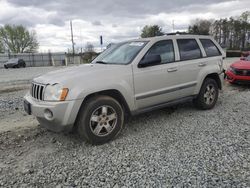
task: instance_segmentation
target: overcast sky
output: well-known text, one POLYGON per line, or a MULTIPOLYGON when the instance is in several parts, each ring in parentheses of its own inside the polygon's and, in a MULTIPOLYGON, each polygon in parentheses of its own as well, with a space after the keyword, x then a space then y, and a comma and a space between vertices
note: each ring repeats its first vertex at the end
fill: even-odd
POLYGON ((28 27, 28 29, 36 31, 40 46, 39 51, 46 52, 50 49, 52 51, 67 51, 68 48, 71 48, 70 33, 70 27, 69 20, 73 20, 73 26, 76 46, 79 47, 85 46, 87 42, 93 43, 95 47, 99 48, 99 36, 103 35, 105 45, 106 44, 133 38, 138 38, 144 25, 157 24, 161 26, 164 32, 172 32, 172 20, 174 20, 175 26, 175 30, 186 30, 189 24, 196 18, 213 19, 240 15, 241 13, 250 9, 250 0, 237 0, 233 1, 225 0, 177 0, 173 1, 161 0, 63 0, 59 1, 55 0, 0 0, 0 25, 9 24, 21 24, 28 27))

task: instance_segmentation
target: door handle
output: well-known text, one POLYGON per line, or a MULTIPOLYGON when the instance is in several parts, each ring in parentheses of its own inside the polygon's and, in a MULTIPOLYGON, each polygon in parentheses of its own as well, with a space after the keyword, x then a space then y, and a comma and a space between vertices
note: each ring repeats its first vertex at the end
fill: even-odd
POLYGON ((168 72, 174 72, 178 70, 177 67, 175 67, 167 69, 168 72))
POLYGON ((202 62, 203 63, 199 63, 199 65, 197 66, 202 67, 206 66, 206 63, 202 62))

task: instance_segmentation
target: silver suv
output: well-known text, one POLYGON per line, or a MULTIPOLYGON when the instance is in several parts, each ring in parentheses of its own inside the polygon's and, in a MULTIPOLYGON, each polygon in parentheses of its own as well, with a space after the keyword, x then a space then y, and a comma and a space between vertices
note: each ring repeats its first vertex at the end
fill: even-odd
POLYGON ((197 107, 204 110, 213 108, 218 98, 218 90, 222 88, 224 52, 214 39, 208 36, 182 35, 168 35, 164 36, 134 40, 123 42, 113 45, 102 53, 90 64, 76 66, 48 73, 33 80, 30 92, 25 96, 24 107, 27 113, 36 116, 40 124, 48 129, 55 131, 71 130, 75 127, 82 138, 94 144, 99 144, 104 143, 112 139, 122 130, 124 123, 124 118, 128 115, 134 115, 180 103, 190 100, 192 100, 197 107))

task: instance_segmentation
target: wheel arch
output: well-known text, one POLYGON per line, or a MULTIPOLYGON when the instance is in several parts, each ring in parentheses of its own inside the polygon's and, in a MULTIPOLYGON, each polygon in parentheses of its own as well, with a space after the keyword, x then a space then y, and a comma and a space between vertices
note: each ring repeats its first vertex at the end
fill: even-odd
POLYGON ((203 80, 203 83, 206 78, 210 78, 215 80, 217 84, 219 89, 221 90, 222 88, 222 84, 219 76, 218 73, 210 73, 212 74, 208 74, 203 80))
POLYGON ((217 84, 219 89, 221 90, 222 88, 222 84, 223 84, 219 74, 215 72, 209 72, 211 73, 206 73, 204 76, 200 77, 199 81, 195 89, 194 95, 200 94, 199 93, 201 88, 203 83, 204 83, 205 79, 210 78, 215 80, 217 84))
POLYGON ((131 115, 131 111, 128 104, 125 99, 123 95, 122 96, 121 92, 115 89, 107 89, 109 90, 104 90, 92 93, 87 95, 82 102, 82 103, 78 112, 79 114, 80 109, 84 107, 84 105, 90 98, 95 97, 100 95, 100 96, 102 95, 111 97, 118 101, 121 105, 124 110, 125 114, 127 115, 131 115))
POLYGON ((73 128, 74 129, 76 128, 76 124, 78 117, 79 119, 79 114, 81 110, 89 99, 93 97, 100 96, 108 96, 113 98, 119 102, 124 110, 125 116, 125 118, 131 116, 131 111, 128 104, 127 103, 124 97, 121 93, 121 92, 115 89, 107 89, 109 90, 104 90, 92 93, 87 95, 82 102, 79 109, 78 110, 73 128))

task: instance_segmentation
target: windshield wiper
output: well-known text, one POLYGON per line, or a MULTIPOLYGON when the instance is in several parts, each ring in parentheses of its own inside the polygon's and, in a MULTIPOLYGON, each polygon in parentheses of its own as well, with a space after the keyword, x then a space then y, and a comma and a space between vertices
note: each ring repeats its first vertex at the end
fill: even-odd
POLYGON ((109 64, 107 62, 101 61, 97 61, 94 63, 103 64, 109 64))

